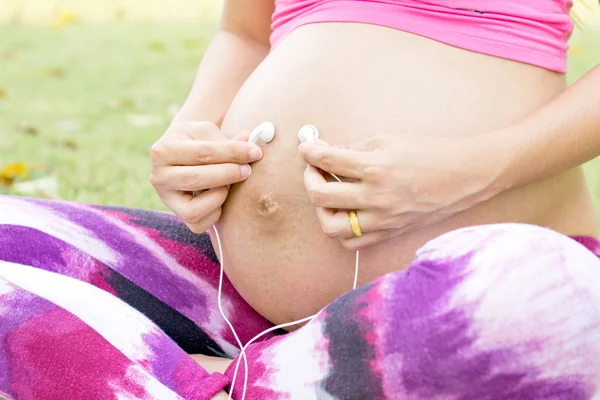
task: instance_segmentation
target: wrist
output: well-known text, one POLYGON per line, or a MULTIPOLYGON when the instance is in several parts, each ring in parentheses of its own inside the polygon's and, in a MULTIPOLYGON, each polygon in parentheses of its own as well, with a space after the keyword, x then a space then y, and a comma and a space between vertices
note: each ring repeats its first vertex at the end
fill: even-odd
POLYGON ((515 150, 519 145, 511 139, 507 133, 502 130, 500 131, 493 131, 473 138, 470 151, 475 154, 476 160, 476 167, 479 172, 479 177, 481 184, 481 189, 479 195, 479 202, 486 201, 504 192, 519 186, 512 171, 513 159, 515 155, 515 150))
POLYGON ((224 113, 218 114, 214 112, 208 113, 199 110, 197 106, 184 103, 174 116, 171 121, 171 123, 180 122, 188 122, 192 121, 199 122, 210 122, 215 124, 216 126, 220 127, 224 117, 224 113))

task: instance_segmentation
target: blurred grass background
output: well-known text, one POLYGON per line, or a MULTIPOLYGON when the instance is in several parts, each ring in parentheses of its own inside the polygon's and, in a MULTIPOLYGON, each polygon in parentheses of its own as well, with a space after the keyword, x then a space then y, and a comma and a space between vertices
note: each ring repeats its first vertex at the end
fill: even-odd
MULTIPOLYGON (((171 117, 186 96, 203 52, 216 28, 221 2, 216 0, 103 0, 2 0, 0 7, 0 171, 9 169, 18 177, 52 177, 57 187, 50 196, 78 201, 156 209, 164 209, 148 182, 150 166, 149 147, 164 131, 171 117)), ((571 83, 600 61, 600 35, 576 31, 571 41, 568 79, 571 83)), ((600 159, 586 164, 586 173, 600 211, 600 159)), ((16 192, 5 176, 4 187, 0 179, 0 192, 16 192)))

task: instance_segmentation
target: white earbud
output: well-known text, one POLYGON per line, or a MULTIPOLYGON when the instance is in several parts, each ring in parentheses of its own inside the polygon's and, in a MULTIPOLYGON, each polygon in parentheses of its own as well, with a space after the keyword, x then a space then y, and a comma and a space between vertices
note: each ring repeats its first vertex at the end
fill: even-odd
POLYGON ((317 128, 315 126, 311 125, 305 125, 300 128, 300 129, 298 133, 298 138, 300 142, 312 143, 317 139, 319 139, 319 132, 317 128))
POLYGON ((273 140, 275 132, 274 125, 270 122, 264 122, 259 125, 251 132, 248 142, 255 143, 260 139, 262 142, 268 143, 273 140))

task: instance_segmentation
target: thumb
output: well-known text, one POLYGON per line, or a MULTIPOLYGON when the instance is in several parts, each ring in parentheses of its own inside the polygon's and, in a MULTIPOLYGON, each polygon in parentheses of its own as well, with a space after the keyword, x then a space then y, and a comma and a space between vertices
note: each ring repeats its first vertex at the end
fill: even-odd
POLYGON ((204 141, 218 141, 227 139, 223 134, 218 126, 212 122, 208 121, 184 121, 174 120, 169 127, 166 133, 167 136, 179 137, 183 139, 188 139, 204 141))
POLYGON ((232 138, 231 140, 238 141, 248 141, 249 137, 251 133, 249 130, 245 130, 243 131, 242 131, 232 138))
POLYGON ((349 150, 362 151, 372 151, 377 150, 381 148, 381 144, 380 141, 373 139, 368 139, 368 140, 360 142, 355 143, 345 146, 345 148, 349 150))
POLYGON ((320 139, 317 139, 312 143, 316 145, 327 146, 332 146, 330 147, 346 150, 352 150, 363 151, 370 150, 374 149, 374 146, 370 145, 370 141, 362 142, 351 144, 338 144, 332 145, 325 141, 320 139))

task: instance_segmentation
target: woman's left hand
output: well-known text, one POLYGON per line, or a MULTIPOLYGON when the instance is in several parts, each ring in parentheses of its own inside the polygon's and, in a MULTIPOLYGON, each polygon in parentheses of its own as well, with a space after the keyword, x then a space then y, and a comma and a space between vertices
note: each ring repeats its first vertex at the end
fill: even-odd
POLYGON ((317 207, 317 215, 323 230, 328 236, 339 239, 345 248, 354 250, 439 222, 455 214, 491 198, 503 190, 498 182, 504 163, 501 154, 494 154, 494 149, 484 144, 484 137, 453 137, 402 135, 384 135, 344 148, 331 146, 322 141, 312 144, 302 143, 299 148, 303 158, 309 164, 304 175, 305 186, 311 201, 317 207), (349 220, 349 210, 357 210, 362 236, 354 237, 349 220), (351 179, 351 181, 333 182, 322 171, 351 179))

